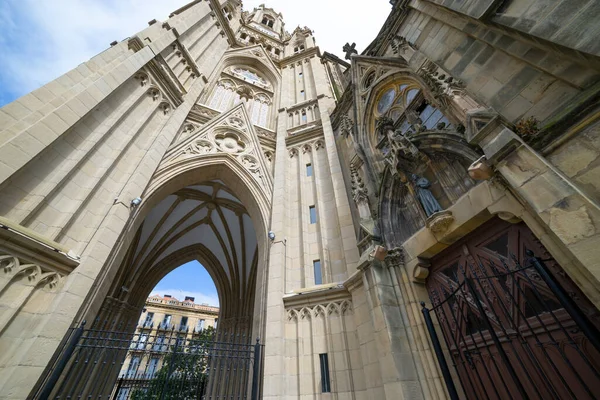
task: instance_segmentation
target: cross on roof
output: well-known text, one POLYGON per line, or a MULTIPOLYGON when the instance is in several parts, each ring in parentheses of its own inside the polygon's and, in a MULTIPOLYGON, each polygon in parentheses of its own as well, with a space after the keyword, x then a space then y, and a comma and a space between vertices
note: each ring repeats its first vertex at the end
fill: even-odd
POLYGON ((348 42, 343 46, 343 51, 346 53, 345 58, 346 59, 350 60, 352 54, 357 54, 357 50, 355 49, 356 43, 353 42, 351 46, 348 42))

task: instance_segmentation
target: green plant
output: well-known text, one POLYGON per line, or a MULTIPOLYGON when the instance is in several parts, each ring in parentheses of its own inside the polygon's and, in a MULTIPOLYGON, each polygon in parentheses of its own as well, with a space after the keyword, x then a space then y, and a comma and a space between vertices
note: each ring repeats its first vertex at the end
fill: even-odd
POLYGON ((528 139, 533 137, 541 130, 538 126, 539 120, 532 116, 525 118, 520 119, 515 126, 515 130, 518 135, 523 138, 528 139))

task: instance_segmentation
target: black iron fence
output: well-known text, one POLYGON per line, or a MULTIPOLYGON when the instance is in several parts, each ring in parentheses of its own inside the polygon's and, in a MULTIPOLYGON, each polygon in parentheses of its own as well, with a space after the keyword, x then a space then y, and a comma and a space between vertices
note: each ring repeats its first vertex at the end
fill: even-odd
POLYGON ((574 300, 575 294, 567 292, 549 271, 544 262, 527 250, 527 260, 523 266, 513 254, 510 262, 503 258, 497 263, 492 258, 446 269, 429 288, 433 306, 430 310, 422 303, 422 312, 451 399, 458 399, 459 395, 452 372, 457 373, 464 395, 471 399, 587 399, 600 398, 600 337, 597 329, 574 300), (444 347, 436 331, 437 324, 445 339, 444 347), (446 362, 445 351, 454 367, 453 371, 446 362))
POLYGON ((119 330, 85 329, 85 323, 77 328, 72 329, 59 354, 55 358, 51 369, 34 398, 39 399, 77 399, 135 400, 248 399, 255 400, 260 398, 260 382, 262 347, 258 340, 253 345, 245 335, 227 334, 215 331, 211 328, 199 331, 172 330, 168 331, 154 329, 150 326, 136 329, 134 333, 119 330))

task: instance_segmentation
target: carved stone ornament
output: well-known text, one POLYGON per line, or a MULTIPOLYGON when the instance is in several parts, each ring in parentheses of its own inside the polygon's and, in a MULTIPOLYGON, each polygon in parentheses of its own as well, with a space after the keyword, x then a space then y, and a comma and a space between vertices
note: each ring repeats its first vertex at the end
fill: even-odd
POLYGON ((428 60, 418 71, 418 75, 420 76, 430 89, 434 99, 438 101, 443 106, 449 105, 448 104, 449 97, 452 96, 453 92, 462 90, 465 86, 463 82, 454 78, 448 74, 436 64, 428 60))
POLYGON ((393 130, 394 122, 391 118, 384 116, 382 116, 376 120, 376 130, 379 134, 383 136, 386 135, 388 130, 393 130))
POLYGON ((440 234, 445 232, 454 221, 455 219, 453 216, 451 211, 447 210, 443 210, 435 213, 428 217, 426 221, 426 226, 434 233, 440 234))
POLYGON ((417 263, 414 267, 412 275, 413 275, 413 281, 421 283, 425 283, 428 276, 429 276, 430 270, 430 266, 429 262, 426 261, 420 258, 419 258, 417 263))
POLYGON ((403 249, 398 247, 393 249, 388 252, 387 253, 387 257, 386 255, 385 259, 387 266, 391 268, 396 267, 401 267, 403 266, 405 261, 403 249))
POLYGON ((486 180, 490 179, 493 175, 493 170, 489 164, 488 164, 485 156, 482 156, 471 164, 468 169, 468 173, 470 177, 476 180, 486 180))
POLYGON ((378 245, 376 245, 370 255, 373 258, 379 261, 383 261, 385 260, 388 253, 387 249, 385 247, 378 245))
POLYGON ((393 36, 391 35, 390 34, 391 42, 392 49, 395 55, 405 54, 407 47, 410 47, 410 44, 405 37, 401 36, 397 34, 393 36))
POLYGON ((345 137, 352 136, 354 124, 352 120, 347 115, 343 115, 345 116, 342 116, 339 130, 341 135, 345 137))

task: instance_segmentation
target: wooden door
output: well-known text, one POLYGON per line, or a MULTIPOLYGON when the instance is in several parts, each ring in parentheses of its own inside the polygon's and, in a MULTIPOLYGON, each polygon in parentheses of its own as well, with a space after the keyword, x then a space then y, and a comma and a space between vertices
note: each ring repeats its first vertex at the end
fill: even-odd
POLYGON ((570 295, 586 316, 597 328, 600 324, 600 314, 524 224, 510 224, 499 219, 493 219, 433 259, 431 272, 427 286, 440 325, 454 364, 467 397, 473 399, 537 398, 542 399, 590 399, 600 397, 600 354, 582 333, 553 293, 532 267, 525 251, 530 250, 543 260, 551 274, 570 295))

